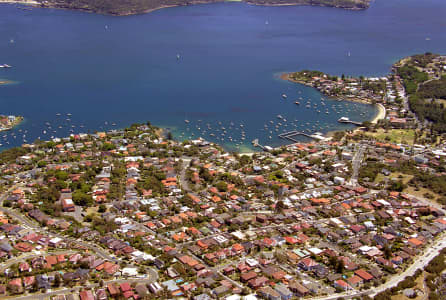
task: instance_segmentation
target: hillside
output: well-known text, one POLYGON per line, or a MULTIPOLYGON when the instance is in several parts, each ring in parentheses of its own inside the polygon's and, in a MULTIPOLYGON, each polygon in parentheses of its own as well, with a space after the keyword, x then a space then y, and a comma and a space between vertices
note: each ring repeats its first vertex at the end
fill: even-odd
MULTIPOLYGON (((220 0, 49 0, 47 1, 37 0, 42 6, 47 7, 82 10, 90 12, 114 15, 127 15, 143 13, 166 7, 219 2, 224 2, 220 0)), ((307 5, 326 6, 357 10, 368 8, 370 0, 243 0, 247 3, 257 5, 307 5)))

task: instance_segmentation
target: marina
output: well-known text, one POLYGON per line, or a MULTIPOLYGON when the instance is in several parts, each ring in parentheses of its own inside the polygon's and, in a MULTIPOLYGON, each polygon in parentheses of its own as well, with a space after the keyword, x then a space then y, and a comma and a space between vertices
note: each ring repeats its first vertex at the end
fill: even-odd
POLYGON ((278 135, 278 137, 282 139, 286 139, 296 143, 300 142, 300 140, 295 139, 295 136, 304 136, 304 137, 320 141, 328 140, 328 138, 324 137, 322 133, 318 132, 312 134, 308 134, 306 133, 293 130, 293 131, 286 132, 278 135))

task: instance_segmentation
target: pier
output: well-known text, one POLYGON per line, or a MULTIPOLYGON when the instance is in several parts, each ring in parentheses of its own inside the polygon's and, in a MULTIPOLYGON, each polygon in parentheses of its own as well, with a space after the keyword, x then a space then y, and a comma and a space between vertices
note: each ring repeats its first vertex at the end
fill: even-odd
POLYGON ((318 133, 313 134, 309 134, 302 132, 301 132, 294 130, 295 131, 286 132, 278 135, 279 138, 286 139, 291 141, 295 143, 298 143, 301 142, 297 140, 293 137, 299 135, 304 136, 308 138, 319 140, 325 140, 326 138, 320 134, 318 133))
POLYGON ((354 124, 352 125, 362 126, 362 123, 360 122, 353 121, 346 117, 340 117, 342 118, 338 119, 338 122, 343 123, 354 124))
POLYGON ((254 147, 258 147, 262 149, 263 151, 267 151, 268 152, 272 150, 273 150, 273 148, 269 146, 264 146, 260 144, 259 145, 259 141, 258 139, 254 139, 252 142, 252 143, 254 147))

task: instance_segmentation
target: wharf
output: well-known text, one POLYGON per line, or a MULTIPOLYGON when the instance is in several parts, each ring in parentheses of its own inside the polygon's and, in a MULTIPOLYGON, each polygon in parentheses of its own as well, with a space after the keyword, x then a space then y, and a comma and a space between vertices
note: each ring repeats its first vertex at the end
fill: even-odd
POLYGON ((263 151, 267 151, 268 152, 272 150, 273 150, 273 148, 269 146, 266 146, 259 144, 259 140, 258 139, 254 139, 252 142, 252 143, 254 147, 258 147, 262 149, 263 151))
POLYGON ((299 143, 300 141, 297 140, 293 137, 299 135, 309 138, 317 140, 325 140, 326 138, 322 136, 323 135, 317 133, 313 134, 309 134, 302 132, 297 131, 293 130, 295 131, 286 132, 278 135, 278 137, 283 139, 287 139, 295 143, 299 143))
POLYGON ((360 122, 353 121, 348 119, 349 118, 344 117, 340 117, 342 118, 338 119, 338 122, 341 123, 346 123, 355 125, 360 126, 363 124, 360 122))

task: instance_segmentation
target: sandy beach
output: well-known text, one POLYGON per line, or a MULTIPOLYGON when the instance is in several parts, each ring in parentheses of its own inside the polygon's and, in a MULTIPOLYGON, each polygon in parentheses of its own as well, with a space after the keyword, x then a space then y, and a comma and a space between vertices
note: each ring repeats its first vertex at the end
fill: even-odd
POLYGON ((386 114, 386 110, 384 106, 382 104, 378 103, 376 105, 378 108, 378 112, 376 116, 371 121, 371 123, 375 124, 380 120, 385 118, 386 114))

